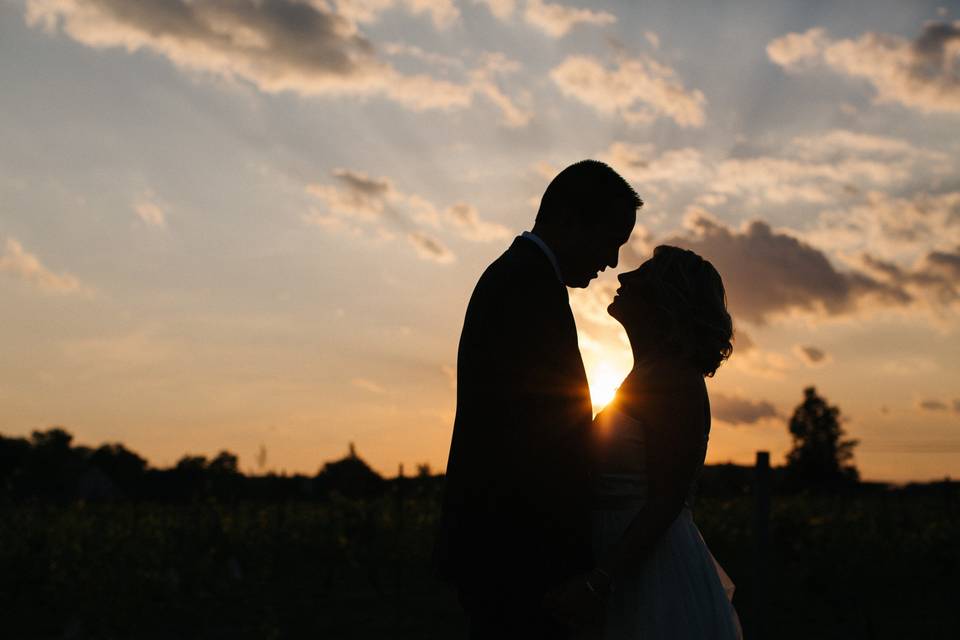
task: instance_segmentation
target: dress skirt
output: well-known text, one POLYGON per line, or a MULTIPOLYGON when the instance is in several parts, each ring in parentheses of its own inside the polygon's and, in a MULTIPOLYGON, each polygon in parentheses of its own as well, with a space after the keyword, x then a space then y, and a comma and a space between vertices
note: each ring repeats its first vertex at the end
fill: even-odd
MULTIPOLYGON (((693 519, 691 510, 685 507, 663 534, 652 551, 637 569, 619 577, 608 599, 603 636, 604 640, 735 640, 742 637, 736 613, 731 602, 734 586, 708 549, 693 519)), ((601 478, 593 520, 593 544, 598 557, 618 540, 645 503, 645 477, 628 474, 603 474, 601 478)))

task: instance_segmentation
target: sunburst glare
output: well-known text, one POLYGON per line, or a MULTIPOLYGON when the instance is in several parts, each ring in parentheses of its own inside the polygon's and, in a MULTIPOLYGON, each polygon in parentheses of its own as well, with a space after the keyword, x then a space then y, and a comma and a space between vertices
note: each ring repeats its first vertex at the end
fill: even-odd
POLYGON ((613 400, 625 374, 608 362, 602 361, 595 364, 587 369, 592 403, 595 413, 599 411, 613 400))

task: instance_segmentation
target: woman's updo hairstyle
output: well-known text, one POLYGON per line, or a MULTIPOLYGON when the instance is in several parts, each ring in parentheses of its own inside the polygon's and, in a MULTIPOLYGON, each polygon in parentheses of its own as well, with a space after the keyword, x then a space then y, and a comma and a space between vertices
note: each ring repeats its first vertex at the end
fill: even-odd
POLYGON ((693 364, 705 377, 712 377, 721 363, 732 354, 733 321, 727 310, 725 290, 720 275, 711 263, 692 251, 668 245, 660 245, 655 248, 652 258, 641 266, 644 301, 654 315, 652 324, 661 331, 660 341, 663 351, 671 355, 678 356, 693 364))

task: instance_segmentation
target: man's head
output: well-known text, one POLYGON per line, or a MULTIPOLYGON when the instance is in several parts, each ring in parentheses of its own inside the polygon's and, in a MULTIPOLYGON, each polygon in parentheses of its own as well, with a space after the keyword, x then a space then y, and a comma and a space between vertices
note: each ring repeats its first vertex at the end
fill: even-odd
POLYGON ((556 255, 564 285, 583 288, 601 271, 617 265, 619 249, 628 239, 636 220, 636 211, 643 203, 629 183, 607 165, 595 160, 583 160, 567 167, 552 180, 542 197, 533 232, 542 238, 556 255))

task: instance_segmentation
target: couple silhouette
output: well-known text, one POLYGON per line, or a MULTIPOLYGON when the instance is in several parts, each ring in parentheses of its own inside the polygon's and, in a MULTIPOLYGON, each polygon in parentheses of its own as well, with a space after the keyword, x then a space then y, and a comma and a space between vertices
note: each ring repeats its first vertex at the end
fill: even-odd
POLYGON ((566 287, 585 288, 604 269, 617 266, 620 248, 628 241, 643 202, 631 186, 605 163, 586 159, 562 170, 545 189, 532 231, 523 233, 480 277, 468 305, 458 350, 457 404, 434 560, 441 575, 457 587, 472 639, 657 638, 738 638, 740 628, 731 601, 733 586, 707 548, 692 519, 693 488, 703 464, 710 427, 709 400, 704 382, 732 352, 732 326, 721 278, 711 264, 690 251, 662 245, 638 269, 619 275, 620 286, 607 311, 625 327, 635 362, 612 402, 595 417, 566 287))

